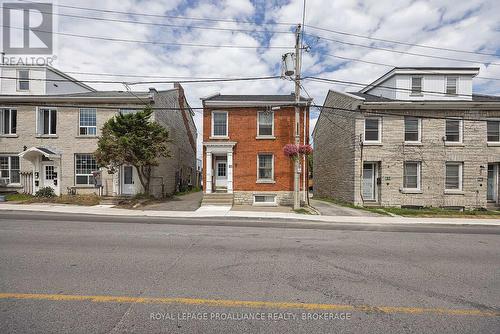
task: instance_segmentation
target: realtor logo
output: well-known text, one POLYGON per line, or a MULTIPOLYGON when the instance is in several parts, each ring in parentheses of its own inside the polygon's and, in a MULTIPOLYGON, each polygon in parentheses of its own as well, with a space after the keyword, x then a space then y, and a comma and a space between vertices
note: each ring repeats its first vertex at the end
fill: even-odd
POLYGON ((53 7, 51 3, 31 3, 3 3, 2 8, 2 15, 3 21, 2 28, 3 50, 6 54, 42 55, 47 54, 52 54, 53 48, 53 7))

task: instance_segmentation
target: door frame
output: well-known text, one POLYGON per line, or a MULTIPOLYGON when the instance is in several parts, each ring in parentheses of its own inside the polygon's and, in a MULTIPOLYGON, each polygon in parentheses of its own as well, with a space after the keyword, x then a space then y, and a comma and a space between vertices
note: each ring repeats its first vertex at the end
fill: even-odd
POLYGON ((225 187, 223 186, 227 187, 228 175, 228 167, 227 160, 218 160, 218 158, 215 162, 215 188, 217 189, 218 186, 225 187), (218 174, 218 170, 219 164, 224 164, 225 166, 225 178, 220 180, 225 180, 224 185, 218 185, 218 181, 217 183, 219 177, 218 174))
POLYGON ((54 191, 56 195, 60 195, 60 175, 59 171, 58 164, 55 163, 55 161, 41 161, 40 164, 41 175, 41 179, 44 183, 40 185, 40 188, 43 187, 49 186, 54 189, 54 191), (55 179, 57 181, 57 185, 54 185, 54 179, 50 179, 51 183, 49 184, 47 183, 46 174, 46 166, 53 166, 55 174, 57 175, 55 179))
POLYGON ((121 194, 124 195, 134 195, 135 193, 134 174, 134 167, 130 165, 123 165, 121 168, 120 173, 121 171, 121 178, 120 176, 121 181, 121 185, 120 183, 121 189, 121 194), (127 187, 130 187, 131 191, 129 192, 125 192, 125 167, 130 167, 132 172, 132 182, 131 184, 127 184, 127 187))
POLYGON ((362 165, 362 173, 361 186, 362 184, 361 190, 361 194, 363 202, 378 202, 378 186, 377 182, 378 176, 378 167, 377 169, 378 164, 377 162, 365 161, 364 161, 362 165), (371 172, 372 180, 372 198, 368 199, 367 200, 364 196, 364 180, 365 165, 371 165, 372 167, 372 174, 371 172))
POLYGON ((489 163, 487 169, 487 193, 488 191, 488 169, 489 165, 493 165, 493 200, 488 200, 488 198, 487 197, 487 202, 492 203, 497 203, 497 205, 500 201, 499 189, 500 165, 499 163, 489 163))

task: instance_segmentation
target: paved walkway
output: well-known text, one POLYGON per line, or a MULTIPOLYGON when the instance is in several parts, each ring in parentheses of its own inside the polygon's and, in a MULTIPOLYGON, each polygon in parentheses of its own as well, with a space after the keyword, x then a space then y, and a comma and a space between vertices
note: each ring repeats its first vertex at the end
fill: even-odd
POLYGON ((345 207, 330 202, 314 199, 310 199, 310 205, 319 211, 321 215, 332 216, 357 216, 374 217, 378 217, 382 215, 364 210, 345 207))
POLYGON ((180 196, 175 196, 170 200, 159 203, 151 204, 141 208, 141 210, 145 210, 166 211, 193 211, 197 210, 200 206, 203 194, 203 192, 199 191, 180 196))
POLYGON ((236 211, 212 210, 182 211, 133 210, 129 209, 114 208, 110 205, 85 206, 65 205, 44 203, 42 204, 16 204, 0 203, 0 211, 4 210, 9 211, 23 211, 56 212, 72 214, 87 214, 113 216, 128 216, 178 218, 197 218, 216 217, 247 218, 269 219, 271 224, 272 219, 285 219, 298 224, 302 224, 312 221, 327 223, 350 223, 373 224, 441 224, 464 225, 489 225, 500 226, 500 219, 468 218, 418 218, 379 216, 378 217, 356 216, 330 216, 275 212, 236 211))

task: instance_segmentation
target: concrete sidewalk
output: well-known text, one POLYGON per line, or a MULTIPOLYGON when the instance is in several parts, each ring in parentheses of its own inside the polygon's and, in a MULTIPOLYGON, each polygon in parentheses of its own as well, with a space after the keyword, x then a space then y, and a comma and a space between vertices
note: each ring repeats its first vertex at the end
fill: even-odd
POLYGON ((110 205, 86 206, 82 206, 51 204, 46 203, 40 204, 14 204, 0 203, 0 211, 23 211, 56 212, 63 213, 118 216, 156 217, 175 218, 195 218, 218 217, 247 218, 274 219, 281 219, 306 222, 343 223, 380 224, 440 224, 463 225, 479 225, 500 226, 500 219, 457 218, 414 218, 381 216, 377 217, 355 216, 331 216, 298 214, 294 213, 272 212, 242 211, 232 211, 211 209, 207 207, 203 210, 191 211, 174 211, 132 210, 128 209, 114 208, 110 205))

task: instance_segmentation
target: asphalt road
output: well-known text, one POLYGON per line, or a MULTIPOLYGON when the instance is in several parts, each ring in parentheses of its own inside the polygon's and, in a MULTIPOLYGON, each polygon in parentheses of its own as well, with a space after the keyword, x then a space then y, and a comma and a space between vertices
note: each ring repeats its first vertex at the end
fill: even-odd
POLYGON ((366 226, 343 224, 328 229, 314 224, 300 226, 285 222, 267 228, 263 220, 178 220, 129 218, 0 212, 0 333, 235 333, 239 332, 286 333, 500 333, 500 239, 498 228, 442 226, 438 228, 422 226, 366 226))

